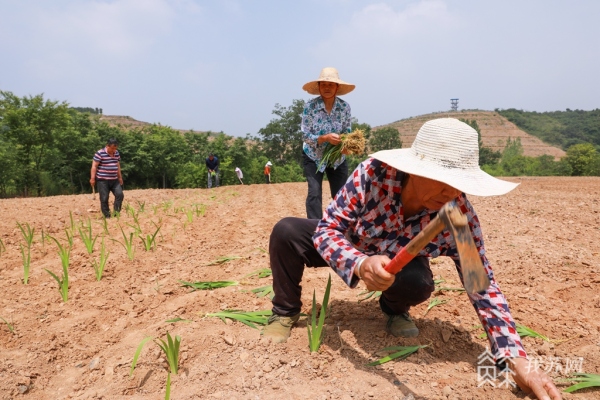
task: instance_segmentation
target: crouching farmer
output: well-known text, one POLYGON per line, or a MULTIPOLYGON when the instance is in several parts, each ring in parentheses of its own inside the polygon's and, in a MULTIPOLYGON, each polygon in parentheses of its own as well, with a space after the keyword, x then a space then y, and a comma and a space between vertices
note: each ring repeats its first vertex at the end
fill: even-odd
POLYGON ((455 119, 445 118, 427 122, 421 127, 411 148, 379 151, 359 165, 328 207, 322 219, 285 218, 275 225, 270 238, 269 250, 274 292, 272 315, 262 334, 276 342, 286 342, 301 310, 301 281, 305 267, 330 267, 353 289, 361 279, 369 291, 382 291, 379 303, 385 319, 387 332, 397 337, 416 337, 420 332, 409 313, 410 308, 426 301, 434 290, 433 276, 429 264, 429 257, 446 256, 453 258, 462 281, 460 262, 454 240, 448 230, 444 230, 395 276, 383 269, 396 254, 434 218, 445 203, 454 200, 468 220, 472 235, 491 284, 484 292, 468 295, 490 340, 490 348, 498 364, 506 362, 517 384, 526 392, 533 392, 540 399, 560 399, 561 395, 550 378, 541 370, 529 368, 527 356, 505 298, 497 284, 486 256, 479 219, 466 195, 486 196, 501 195, 513 190, 517 184, 494 178, 481 170, 478 164, 478 136, 476 131, 466 124, 455 119))

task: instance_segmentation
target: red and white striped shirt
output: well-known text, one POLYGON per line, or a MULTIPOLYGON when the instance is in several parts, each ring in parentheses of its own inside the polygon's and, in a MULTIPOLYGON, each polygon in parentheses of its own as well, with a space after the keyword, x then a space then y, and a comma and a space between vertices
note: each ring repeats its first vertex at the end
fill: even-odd
POLYGON ((120 159, 120 155, 117 149, 113 157, 106 151, 106 147, 96 152, 93 158, 94 161, 99 163, 97 169, 95 178, 98 180, 114 180, 118 179, 118 170, 120 159))

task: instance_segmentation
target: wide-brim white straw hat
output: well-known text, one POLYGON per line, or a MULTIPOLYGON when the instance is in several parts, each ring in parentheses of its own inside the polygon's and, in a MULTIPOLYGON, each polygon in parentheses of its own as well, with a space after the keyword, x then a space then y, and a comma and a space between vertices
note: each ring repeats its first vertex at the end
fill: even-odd
POLYGON ((479 157, 478 134, 474 129, 465 123, 453 118, 442 118, 426 122, 419 130, 411 147, 406 149, 396 149, 379 151, 370 156, 406 173, 424 177, 445 183, 469 195, 482 196, 502 195, 514 189, 519 184, 498 179, 482 171, 479 166, 479 157))
POLYGON ((344 81, 339 78, 339 74, 336 68, 331 67, 327 67, 322 69, 318 79, 307 83, 303 85, 302 89, 313 95, 320 95, 319 89, 318 82, 333 82, 338 84, 338 88, 336 94, 338 96, 344 95, 351 92, 355 89, 355 85, 348 83, 344 81))

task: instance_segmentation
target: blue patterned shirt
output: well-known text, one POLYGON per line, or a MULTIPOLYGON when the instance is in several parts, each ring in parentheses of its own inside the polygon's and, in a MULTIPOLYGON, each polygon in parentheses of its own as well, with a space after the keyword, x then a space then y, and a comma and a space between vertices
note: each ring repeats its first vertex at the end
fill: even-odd
MULTIPOLYGON (((301 127, 304 142, 303 149, 308 156, 318 164, 328 143, 318 144, 317 137, 330 133, 337 133, 339 134, 351 132, 351 109, 348 103, 336 97, 330 114, 327 113, 323 99, 319 96, 307 102, 303 111, 301 127)), ((343 156, 335 162, 333 167, 336 168, 345 160, 345 156, 343 156)), ((318 172, 323 172, 327 165, 322 165, 318 172)))
MULTIPOLYGON (((370 158, 359 165, 328 207, 314 234, 313 239, 315 247, 323 258, 350 287, 355 287, 359 280, 354 274, 354 269, 359 261, 373 255, 386 255, 391 259, 437 215, 437 211, 425 209, 421 213, 405 219, 401 196, 404 173, 378 160, 370 158)), ((466 195, 462 194, 454 200, 467 218, 474 241, 491 284, 483 294, 468 294, 469 299, 474 307, 490 341, 491 351, 497 360, 514 357, 527 357, 506 300, 495 280, 490 264, 485 255, 483 236, 478 218, 466 195)), ((459 258, 453 237, 448 230, 444 230, 429 243, 418 255, 428 257, 449 256, 454 262, 462 282, 462 275, 459 258)))

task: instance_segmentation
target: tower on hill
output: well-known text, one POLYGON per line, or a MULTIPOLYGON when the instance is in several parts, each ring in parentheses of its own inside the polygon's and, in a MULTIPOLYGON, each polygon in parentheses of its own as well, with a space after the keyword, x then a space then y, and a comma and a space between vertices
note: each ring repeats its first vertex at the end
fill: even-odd
POLYGON ((450 99, 451 103, 451 110, 453 111, 457 111, 458 109, 458 98, 452 98, 454 99, 450 99))

